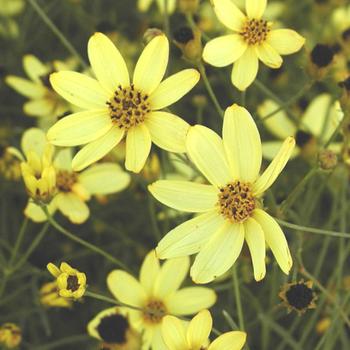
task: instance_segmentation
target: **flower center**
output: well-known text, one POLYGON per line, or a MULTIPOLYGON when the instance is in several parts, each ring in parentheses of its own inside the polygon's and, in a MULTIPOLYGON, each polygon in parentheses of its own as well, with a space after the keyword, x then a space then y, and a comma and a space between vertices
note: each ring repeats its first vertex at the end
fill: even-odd
POLYGON ((127 130, 132 127, 144 122, 146 115, 151 111, 150 104, 148 100, 148 95, 143 93, 140 91, 135 89, 132 83, 130 87, 122 88, 120 85, 116 91, 115 91, 113 96, 107 103, 112 121, 120 128, 127 130))
POLYGON ((56 185, 59 191, 64 192, 70 192, 74 184, 77 182, 78 178, 78 174, 73 172, 71 172, 64 170, 62 170, 57 173, 56 181, 56 185))
POLYGON ((67 290, 69 290, 73 292, 79 289, 79 284, 77 276, 73 275, 70 275, 67 279, 67 290))
POLYGON ((241 32, 240 33, 245 41, 246 41, 248 45, 252 45, 259 44, 263 43, 265 41, 270 30, 270 27, 267 21, 262 19, 248 19, 244 25, 241 32))
POLYGON ((128 319, 124 316, 120 314, 111 314, 101 319, 100 323, 97 327, 98 332, 101 338, 106 342, 110 344, 122 344, 126 342, 127 338, 127 332, 129 328, 129 324, 128 319))
POLYGON ((249 183, 240 182, 239 180, 234 182, 230 183, 225 186, 220 188, 219 199, 220 213, 226 218, 233 222, 240 223, 244 221, 249 217, 250 217, 256 205, 255 199, 252 193, 251 186, 249 183))
POLYGON ((305 283, 298 283, 294 285, 293 285, 287 290, 285 295, 289 305, 297 309, 298 310, 302 310, 306 308, 310 305, 314 298, 314 295, 312 289, 308 287, 305 283))
POLYGON ((158 300, 151 300, 146 306, 143 312, 143 314, 145 321, 152 323, 159 323, 166 314, 166 308, 163 302, 158 300))

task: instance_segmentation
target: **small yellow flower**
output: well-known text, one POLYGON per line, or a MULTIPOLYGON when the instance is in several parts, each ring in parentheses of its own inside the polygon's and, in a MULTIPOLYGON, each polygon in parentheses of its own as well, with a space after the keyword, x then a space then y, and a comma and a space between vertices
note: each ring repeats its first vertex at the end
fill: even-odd
POLYGON ((213 0, 214 10, 219 20, 227 27, 234 32, 233 33, 216 38, 208 42, 205 47, 203 53, 203 59, 210 64, 220 68, 234 63, 231 78, 233 84, 240 90, 244 90, 255 80, 258 70, 259 60, 271 68, 279 68, 282 64, 282 59, 281 55, 288 55, 297 52, 304 45, 305 39, 293 30, 287 29, 280 29, 272 30, 272 23, 262 18, 266 8, 267 0, 245 0, 245 6, 247 15, 243 14, 239 8, 230 0, 213 0))
POLYGON ((88 50, 89 59, 97 80, 78 73, 66 71, 52 74, 50 80, 54 89, 62 96, 73 104, 86 110, 60 119, 48 132, 47 137, 52 144, 60 146, 73 146, 86 144, 76 155, 72 162, 73 170, 78 171, 99 160, 116 146, 126 137, 126 155, 125 166, 129 171, 140 172, 150 152, 152 141, 161 148, 173 152, 185 152, 185 139, 189 124, 177 116, 160 110, 175 102, 192 89, 199 79, 199 73, 193 69, 186 69, 162 81, 167 66, 169 53, 169 43, 165 35, 159 35, 152 39, 144 49, 135 67, 132 83, 124 60, 118 50, 108 38, 101 33, 96 33, 89 39, 88 50))
POLYGON ((52 275, 56 278, 57 286, 59 291, 58 292, 61 297, 68 298, 79 299, 84 295, 86 287, 86 274, 81 272, 71 267, 68 263, 62 262, 59 269, 55 264, 51 263, 47 264, 47 268, 52 275))
POLYGON ((16 325, 12 323, 6 323, 0 326, 0 345, 4 345, 6 348, 11 349, 15 348, 21 343, 22 337, 21 329, 16 325))
MULTIPOLYGON (((138 0, 137 5, 139 11, 142 12, 147 12, 154 1, 156 1, 158 8, 161 13, 165 13, 165 1, 163 0, 138 0)), ((176 7, 177 0, 167 0, 167 7, 166 9, 168 14, 172 14, 175 11, 176 7)))
POLYGON ((12 181, 16 181, 20 179, 21 177, 21 172, 20 161, 17 156, 17 155, 13 153, 13 148, 11 147, 7 147, 0 144, 0 176, 8 180, 12 181))
POLYGON ((252 117, 246 109, 235 104, 225 110, 223 129, 223 139, 209 128, 199 125, 190 128, 186 142, 188 156, 210 183, 209 185, 185 181, 176 181, 160 180, 149 186, 150 192, 162 203, 178 210, 201 214, 170 231, 159 243, 156 249, 157 256, 162 259, 198 254, 191 269, 191 276, 195 283, 206 283, 225 273, 236 261, 246 240, 251 253, 254 271, 254 277, 258 281, 264 278, 266 272, 265 261, 265 241, 271 249, 277 261, 284 273, 288 274, 292 264, 292 260, 286 239, 278 223, 264 211, 261 199, 264 192, 271 186, 285 166, 294 148, 295 142, 294 137, 287 137, 274 159, 263 174, 259 176, 262 159, 260 135, 252 117))
POLYGON ((121 270, 114 270, 108 276, 107 283, 110 290, 117 300, 140 309, 140 310, 129 309, 130 321, 134 328, 143 333, 143 349, 146 350, 150 348, 154 350, 164 349, 165 345, 161 336, 161 329, 163 318, 168 314, 180 316, 193 314, 201 310, 212 306, 216 300, 216 296, 214 291, 208 288, 200 287, 188 287, 179 289, 188 272, 190 262, 188 257, 167 260, 161 267, 153 249, 146 257, 141 267, 139 281, 129 274, 121 270))
POLYGON ((89 323, 87 328, 89 335, 103 342, 102 348, 107 350, 140 350, 141 346, 141 334, 134 329, 130 324, 129 316, 125 309, 116 307, 112 307, 99 312, 89 323))
POLYGON ((43 306, 48 307, 57 307, 68 308, 72 306, 72 300, 65 298, 60 296, 59 291, 59 289, 56 281, 52 282, 45 283, 41 288, 40 291, 40 302, 43 306))
POLYGON ((246 342, 246 333, 239 331, 233 331, 224 333, 209 344, 209 339, 208 339, 212 329, 212 318, 210 312, 207 310, 203 310, 196 315, 189 323, 185 323, 179 319, 173 316, 165 316, 162 327, 162 335, 168 350, 224 350, 241 350, 246 342))

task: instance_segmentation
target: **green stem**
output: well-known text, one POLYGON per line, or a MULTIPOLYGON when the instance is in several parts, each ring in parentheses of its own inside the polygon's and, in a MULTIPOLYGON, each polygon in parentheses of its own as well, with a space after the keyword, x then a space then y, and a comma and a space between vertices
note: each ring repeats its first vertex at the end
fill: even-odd
POLYGON ((163 16, 164 24, 164 30, 166 34, 167 37, 171 36, 170 35, 169 14, 168 13, 168 0, 163 0, 164 2, 164 12, 163 16))
POLYGON ((29 220, 26 216, 22 224, 18 235, 16 240, 14 248, 13 248, 10 260, 9 265, 12 266, 15 260, 21 244, 23 240, 24 236, 29 220))
POLYGON ((35 346, 30 348, 33 350, 48 350, 62 348, 60 349, 65 348, 69 347, 74 343, 82 342, 86 342, 92 339, 92 338, 86 335, 75 335, 73 336, 67 337, 53 342, 35 347, 35 346))
POLYGON ((239 284, 237 273, 237 269, 235 266, 233 269, 233 285, 235 296, 236 305, 238 314, 238 318, 240 330, 244 331, 244 320, 242 306, 240 293, 239 284))

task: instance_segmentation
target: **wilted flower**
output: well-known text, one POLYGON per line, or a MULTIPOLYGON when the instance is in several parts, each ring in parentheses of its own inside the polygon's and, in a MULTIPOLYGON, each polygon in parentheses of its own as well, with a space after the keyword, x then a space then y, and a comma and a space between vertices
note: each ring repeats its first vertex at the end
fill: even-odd
POLYGON ((54 282, 49 282, 44 284, 40 289, 40 296, 39 294, 41 304, 46 307, 57 307, 68 308, 72 306, 72 300, 68 299, 64 297, 60 296, 57 281, 52 281, 54 282))
POLYGON ((2 345, 9 349, 11 349, 15 348, 21 343, 22 337, 21 329, 16 325, 12 323, 6 323, 0 326, 0 345, 2 345))

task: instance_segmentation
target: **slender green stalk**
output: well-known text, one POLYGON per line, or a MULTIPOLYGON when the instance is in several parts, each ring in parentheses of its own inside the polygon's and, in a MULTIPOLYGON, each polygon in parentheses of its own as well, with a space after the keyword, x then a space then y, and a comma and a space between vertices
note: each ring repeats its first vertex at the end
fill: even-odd
POLYGON ((243 312, 242 307, 240 291, 239 287, 239 283, 237 273, 237 269, 235 266, 233 269, 233 276, 232 274, 234 292, 238 316, 239 326, 242 331, 245 329, 244 322, 243 312))
POLYGON ((164 30, 168 38, 170 35, 170 25, 169 21, 168 6, 168 0, 163 0, 164 2, 164 11, 163 16, 164 30))
POLYGON ((17 237, 14 248, 13 248, 10 260, 9 265, 12 266, 15 260, 21 244, 23 240, 26 230, 29 221, 27 217, 26 216, 23 221, 17 237))
POLYGON ((35 346, 30 348, 33 350, 44 350, 59 349, 66 348, 66 346, 70 346, 75 343, 82 342, 86 342, 92 339, 91 338, 91 337, 87 335, 81 335, 76 335, 68 337, 46 344, 35 347, 35 346))

